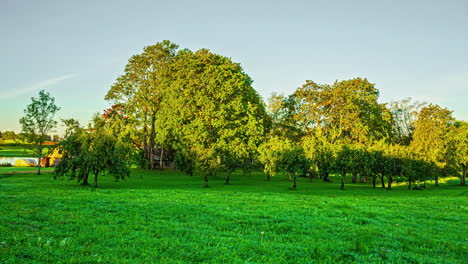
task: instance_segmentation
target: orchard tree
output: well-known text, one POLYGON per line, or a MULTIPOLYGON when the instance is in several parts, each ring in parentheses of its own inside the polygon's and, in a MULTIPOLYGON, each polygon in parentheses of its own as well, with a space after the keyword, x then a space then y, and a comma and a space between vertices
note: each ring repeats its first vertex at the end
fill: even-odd
POLYGON ((90 174, 94 175, 94 187, 98 187, 98 177, 104 174, 108 174, 112 176, 117 180, 122 179, 129 176, 130 170, 129 170, 133 146, 128 142, 121 141, 110 131, 105 129, 105 122, 98 116, 94 116, 93 123, 88 129, 81 128, 77 122, 73 120, 67 120, 64 122, 67 126, 66 136, 61 144, 64 153, 62 161, 58 164, 54 173, 54 177, 57 178, 68 176, 72 179, 76 179, 84 185, 88 185, 88 178, 90 174))
POLYGON ((318 176, 324 180, 322 181, 328 182, 330 181, 329 177, 332 171, 335 157, 335 146, 328 142, 325 137, 319 133, 314 134, 310 134, 303 139, 302 145, 304 150, 305 156, 309 163, 311 167, 316 167, 318 176))
POLYGON ((347 174, 351 169, 352 167, 353 157, 356 153, 347 145, 342 145, 337 153, 337 158, 336 156, 335 163, 336 169, 339 174, 341 174, 341 189, 344 189, 345 183, 345 178, 347 174))
POLYGON ((296 190, 297 184, 297 176, 303 174, 307 173, 309 165, 305 157, 303 149, 299 146, 295 144, 290 144, 286 146, 285 151, 282 156, 281 161, 281 166, 285 171, 288 175, 288 178, 293 181, 293 185, 291 188, 292 190, 296 190))
POLYGON ((292 143, 286 139, 282 139, 276 136, 274 136, 267 139, 259 146, 258 151, 258 157, 257 157, 259 161, 263 166, 264 171, 267 176, 267 180, 270 181, 270 178, 277 175, 281 168, 281 164, 284 154, 292 143))
POLYGON ((40 175, 41 164, 43 145, 47 137, 47 134, 53 131, 57 124, 58 123, 54 119, 56 112, 61 109, 55 105, 55 99, 48 93, 41 89, 37 98, 31 98, 32 102, 28 105, 24 111, 25 115, 19 121, 22 127, 22 131, 27 141, 35 145, 38 162, 37 167, 37 174, 40 175))

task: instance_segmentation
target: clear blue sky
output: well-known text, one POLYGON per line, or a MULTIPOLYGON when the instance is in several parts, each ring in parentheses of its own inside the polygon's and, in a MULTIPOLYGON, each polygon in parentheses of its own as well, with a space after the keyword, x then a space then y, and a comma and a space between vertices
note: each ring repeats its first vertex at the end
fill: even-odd
POLYGON ((456 118, 468 121, 468 0, 424 1, 293 1, 242 1, 203 0, 193 1, 47 1, 0 0, 0 131, 10 130, 21 131, 18 121, 32 96, 37 96, 39 90, 44 89, 52 94, 61 108, 59 118, 77 118, 85 125, 93 114, 110 106, 103 98, 111 85, 122 72, 130 56, 141 52, 143 47, 167 39, 192 50, 207 48, 242 64, 245 70, 254 79, 254 87, 265 99, 275 92, 290 94, 308 79, 323 83, 358 77, 367 77, 381 92, 381 103, 408 97, 441 105, 453 111, 456 118))

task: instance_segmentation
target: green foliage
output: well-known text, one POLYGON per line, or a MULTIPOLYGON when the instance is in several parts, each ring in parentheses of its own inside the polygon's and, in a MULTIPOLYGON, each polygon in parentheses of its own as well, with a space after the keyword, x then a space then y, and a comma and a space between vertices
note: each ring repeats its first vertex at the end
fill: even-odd
POLYGON ((200 177, 191 177, 172 171, 136 171, 123 182, 115 182, 109 177, 102 178, 99 189, 87 188, 68 181, 52 181, 49 174, 40 175, 20 174, 0 179, 0 235, 0 263, 192 263, 433 263, 466 263, 466 189, 462 187, 442 184, 439 188, 421 191, 406 191, 406 185, 397 186, 394 192, 370 188, 365 184, 348 185, 345 191, 336 192, 340 182, 331 177, 335 183, 309 182, 303 178, 298 178, 299 189, 293 193, 284 187, 290 183, 284 177, 276 177, 267 183, 262 173, 255 172, 247 177, 235 172, 238 184, 224 185, 224 177, 212 177, 210 189, 199 188, 200 177))
POLYGON ((324 136, 310 134, 304 138, 302 143, 305 155, 306 158, 311 166, 311 171, 317 170, 317 174, 325 180, 323 181, 329 181, 329 176, 332 171, 336 152, 335 147, 326 140, 324 136))
POLYGON ((107 173, 113 176, 116 180, 123 179, 129 175, 132 148, 128 142, 118 140, 112 133, 104 128, 103 120, 96 116, 94 120, 93 128, 88 131, 80 127, 77 121, 71 119, 63 121, 67 126, 66 135, 61 145, 64 154, 62 160, 57 166, 53 177, 60 178, 68 176, 72 179, 76 179, 84 185, 88 185, 88 178, 90 174, 94 174, 94 186, 98 187, 98 176, 103 173, 107 173))
POLYGON ((285 150, 281 158, 281 167, 285 170, 288 175, 289 179, 293 179, 293 184, 292 189, 296 189, 297 181, 297 176, 307 174, 309 165, 305 156, 304 151, 299 145, 286 145, 285 150))
POLYGON ((440 172, 448 165, 449 157, 445 155, 447 152, 447 143, 448 139, 447 136, 453 121, 452 112, 439 106, 431 104, 423 108, 422 108, 418 116, 418 119, 415 123, 415 127, 413 139, 411 143, 411 147, 418 157, 423 160, 434 165, 435 170, 432 171, 435 177, 436 182, 441 174, 440 172))
POLYGON ((47 134, 53 131, 57 124, 58 123, 54 119, 55 114, 61 109, 55 105, 55 99, 48 93, 43 90, 40 90, 38 98, 31 98, 32 102, 28 105, 24 111, 25 115, 19 121, 21 125, 24 138, 27 142, 33 143, 36 147, 36 152, 38 160, 37 170, 37 174, 40 174, 43 145, 47 138, 47 134))
POLYGON ((297 127, 306 134, 313 133, 317 133, 326 137, 330 142, 334 143, 338 141, 342 141, 351 143, 365 143, 384 138, 389 136, 391 125, 391 116, 385 105, 378 104, 377 100, 379 93, 375 86, 366 79, 356 78, 350 80, 338 81, 331 85, 321 85, 309 80, 301 87, 297 89, 290 100, 295 106, 290 108, 297 127))
POLYGON ((191 155, 191 154, 186 151, 182 150, 180 150, 175 154, 174 163, 175 168, 176 168, 182 172, 187 174, 191 176, 193 176, 193 175, 195 168, 194 159, 191 155))
POLYGON ((144 48, 143 53, 131 57, 124 70, 124 74, 119 77, 108 92, 105 99, 112 101, 116 104, 103 114, 115 134, 120 135, 130 136, 134 142, 142 148, 145 154, 145 158, 150 168, 154 168, 154 150, 158 142, 162 147, 168 144, 165 137, 165 129, 156 132, 156 124, 162 105, 163 96, 168 86, 168 70, 172 61, 176 55, 177 45, 166 40, 144 48))
POLYGON ((450 128, 446 138, 447 142, 445 151, 444 155, 448 160, 448 167, 461 177, 461 184, 466 184, 466 178, 468 175, 468 122, 462 121, 457 121, 450 128))
POLYGON ((16 133, 13 131, 4 131, 2 132, 0 137, 4 140, 15 140, 17 137, 16 133))
POLYGON ((269 138, 263 143, 259 146, 258 151, 258 160, 263 166, 264 171, 267 175, 269 181, 271 176, 275 176, 280 170, 282 161, 284 154, 291 145, 291 141, 274 136, 269 138))
POLYGON ((0 167, 12 167, 12 164, 7 162, 1 162, 0 165, 0 167))
MULTIPOLYGON (((263 121, 266 117, 266 112, 259 96, 251 86, 252 81, 248 75, 244 73, 240 65, 227 58, 204 49, 194 52, 183 50, 179 53, 171 65, 170 86, 164 95, 157 125, 157 131, 161 131, 165 142, 170 141, 170 145, 177 150, 182 150, 192 153, 197 170, 204 172, 206 176, 213 175, 221 164, 222 157, 228 155, 240 160, 246 158, 252 157, 257 147, 263 139, 264 131, 263 121)), ((207 185, 207 178, 204 179, 207 185)))

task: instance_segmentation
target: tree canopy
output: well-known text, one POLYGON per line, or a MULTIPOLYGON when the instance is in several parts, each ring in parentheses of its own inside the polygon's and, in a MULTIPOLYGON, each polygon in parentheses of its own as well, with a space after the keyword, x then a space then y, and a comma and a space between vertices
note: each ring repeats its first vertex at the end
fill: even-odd
POLYGON ((24 110, 25 116, 19 120, 22 128, 22 132, 26 140, 34 144, 36 148, 36 152, 38 161, 37 168, 37 174, 40 174, 41 164, 43 145, 49 133, 53 131, 58 122, 54 119, 55 115, 60 109, 59 107, 55 105, 55 98, 43 90, 40 90, 38 98, 31 98, 31 104, 27 105, 26 109, 24 110))

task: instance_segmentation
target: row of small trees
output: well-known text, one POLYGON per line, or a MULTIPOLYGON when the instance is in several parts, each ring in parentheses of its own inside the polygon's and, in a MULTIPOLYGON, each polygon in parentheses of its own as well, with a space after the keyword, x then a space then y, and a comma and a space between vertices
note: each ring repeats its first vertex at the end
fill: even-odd
POLYGON ((374 189, 378 179, 383 188, 391 189, 394 182, 407 182, 409 190, 413 184, 417 184, 416 188, 420 188, 420 183, 432 179, 435 174, 450 175, 457 172, 448 170, 448 167, 443 170, 433 164, 417 158, 415 154, 405 146, 387 144, 383 141, 377 142, 373 146, 338 144, 331 144, 327 141, 308 136, 300 145, 289 140, 278 137, 272 137, 260 146, 258 159, 263 165, 267 180, 281 172, 285 172, 293 183, 292 189, 296 188, 297 184, 296 177, 301 176, 309 177, 310 181, 315 178, 320 178, 324 181, 330 181, 330 174, 341 175, 341 189, 345 187, 345 176, 352 175, 352 183, 371 181, 374 189))

